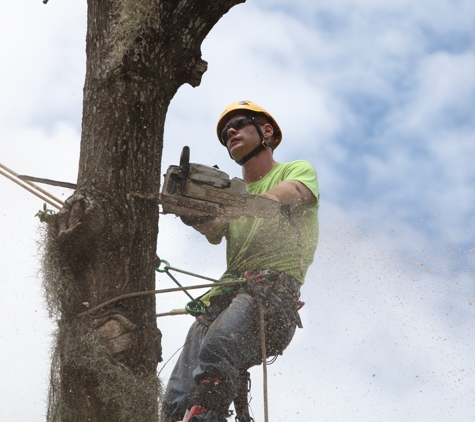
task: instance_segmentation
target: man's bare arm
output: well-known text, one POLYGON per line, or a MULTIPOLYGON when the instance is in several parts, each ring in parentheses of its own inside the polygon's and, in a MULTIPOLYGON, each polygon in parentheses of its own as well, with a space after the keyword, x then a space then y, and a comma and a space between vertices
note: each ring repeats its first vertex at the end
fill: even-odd
MULTIPOLYGON (((267 192, 260 195, 282 203, 280 204, 289 204, 291 209, 293 209, 301 205, 309 204, 315 202, 316 199, 312 192, 302 183, 294 180, 285 180, 276 185, 276 186, 267 192)), ((193 228, 209 238, 221 239, 224 233, 228 220, 226 219, 215 219, 204 223, 193 225, 193 228)))
POLYGON ((276 185, 276 186, 265 193, 260 195, 278 201, 282 204, 289 204, 291 209, 293 209, 299 206, 312 203, 316 201, 314 194, 301 182, 294 180, 284 180, 276 185))

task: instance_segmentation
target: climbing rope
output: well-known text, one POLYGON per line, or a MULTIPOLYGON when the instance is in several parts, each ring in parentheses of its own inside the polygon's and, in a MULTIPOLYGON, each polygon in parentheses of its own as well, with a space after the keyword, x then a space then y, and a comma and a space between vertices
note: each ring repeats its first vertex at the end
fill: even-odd
POLYGON ((258 306, 259 312, 259 317, 261 340, 261 347, 263 370, 263 387, 264 409, 264 414, 265 422, 268 422, 268 402, 267 379, 267 366, 266 347, 265 328, 264 311, 262 302, 260 297, 256 296, 255 299, 258 306))
MULTIPOLYGON (((228 291, 233 287, 247 282, 247 280, 239 279, 233 275, 227 274, 223 275, 220 279, 215 279, 194 273, 179 269, 175 267, 171 267, 168 261, 159 259, 157 256, 155 266, 155 271, 162 273, 166 273, 179 287, 166 289, 127 293, 108 300, 86 311, 77 314, 77 317, 83 317, 89 315, 102 308, 118 301, 130 298, 153 294, 159 294, 183 291, 191 300, 186 306, 186 311, 193 315, 197 315, 204 311, 204 305, 198 299, 194 299, 188 292, 188 290, 216 287, 217 282, 224 291, 228 291), (174 276, 170 272, 170 270, 214 282, 211 284, 205 284, 193 286, 182 286, 174 276), (162 268, 160 268, 163 263, 167 264, 162 268), (225 281, 223 280, 231 278, 231 281, 225 281)), ((158 316, 183 314, 184 312, 180 310, 174 310, 170 312, 156 315, 158 316)))
POLYGON ((27 180, 20 179, 18 174, 12 170, 0 163, 0 174, 17 184, 23 188, 41 199, 59 210, 63 205, 65 203, 48 192, 44 190, 35 184, 27 180))
MULTIPOLYGON (((75 316, 79 317, 84 317, 93 313, 98 310, 118 301, 130 298, 138 297, 147 295, 156 294, 170 293, 179 291, 188 290, 207 288, 216 287, 215 283, 211 284, 206 284, 193 286, 179 287, 166 289, 145 291, 139 292, 135 292, 124 294, 108 300, 86 311, 80 313, 75 316)), ((229 287, 234 286, 245 283, 247 280, 232 280, 234 281, 224 282, 220 283, 225 287, 229 287)))

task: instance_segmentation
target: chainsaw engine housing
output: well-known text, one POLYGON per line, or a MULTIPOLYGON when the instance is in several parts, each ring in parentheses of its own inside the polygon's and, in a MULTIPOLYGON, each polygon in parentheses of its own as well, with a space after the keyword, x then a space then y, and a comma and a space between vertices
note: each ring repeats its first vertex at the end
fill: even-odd
POLYGON ((228 174, 216 168, 200 164, 189 163, 189 147, 184 147, 179 166, 171 165, 165 175, 164 182, 160 196, 160 202, 164 213, 172 213, 177 215, 196 216, 203 216, 208 215, 220 218, 237 218, 244 216, 251 218, 274 218, 280 211, 280 203, 271 199, 249 193, 243 180, 236 178, 230 179, 228 174))

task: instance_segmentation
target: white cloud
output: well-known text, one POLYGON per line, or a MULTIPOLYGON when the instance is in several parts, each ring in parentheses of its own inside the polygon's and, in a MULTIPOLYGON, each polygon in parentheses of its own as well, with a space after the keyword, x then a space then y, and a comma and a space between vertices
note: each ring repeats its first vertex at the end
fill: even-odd
POLYGON ((17 173, 27 175, 71 182, 76 183, 78 164, 80 135, 77 131, 75 126, 63 121, 56 121, 52 124, 43 126, 22 127, 6 131, 1 135, 5 142, 2 146, 2 163, 17 173))
MULTIPOLYGON (((472 1, 361 1, 259 0, 233 8, 210 33, 203 46, 203 58, 210 63, 200 88, 182 87, 173 100, 167 118, 163 167, 177 163, 182 146, 191 145, 192 161, 218 165, 233 176, 240 174, 215 136, 215 122, 225 105, 240 98, 255 100, 274 114, 283 128, 284 140, 275 155, 280 162, 295 158, 308 158, 318 170, 322 192, 321 241, 315 264, 304 287, 304 326, 286 354, 270 369, 271 413, 272 420, 401 421, 468 420, 473 414, 473 272, 473 163, 475 139, 470 111, 474 107, 475 65, 472 30, 475 5, 472 1)), ((38 0, 25 5, 13 1, 2 6, 0 31, 4 44, 0 107, 0 162, 22 173, 75 182, 79 152, 82 86, 84 74, 85 2, 52 0, 45 6, 38 0)), ((3 178, 0 182, 0 243, 3 322, 2 342, 10 347, 0 349, 4 384, 0 415, 3 420, 35 420, 45 413, 44 397, 47 376, 50 323, 45 319, 37 273, 35 213, 43 203, 3 178), (18 356, 27 369, 17 371, 18 356)), ((212 247, 170 215, 161 219, 158 253, 175 267, 217 277, 224 268, 224 247, 212 247)), ((164 356, 167 360, 183 341, 190 317, 174 317, 158 320, 164 334, 164 356)), ((157 298, 157 308, 161 313, 188 302, 183 293, 157 298)), ((253 371, 254 412, 259 420, 262 402, 258 368, 253 371)), ((160 274, 157 287, 174 285, 160 274)), ((68 190, 54 190, 64 199, 68 190)))
MULTIPOLYGON (((360 225, 360 216, 351 217, 343 208, 327 204, 322 217, 322 235, 316 261, 302 290, 302 298, 306 303, 301 312, 304 325, 286 352, 269 368, 270 416, 272 420, 305 420, 314 417, 330 421, 397 421, 466 420, 473 410, 471 400, 475 376, 472 354, 475 344, 472 335, 474 310, 466 298, 471 289, 468 280, 459 279, 460 299, 446 281, 449 270, 432 266, 435 256, 424 262, 407 262, 404 254, 395 250, 402 241, 412 241, 420 247, 430 240, 408 228, 398 239, 389 232, 381 231, 368 235, 360 225), (451 309, 447 315, 441 311, 449 301, 451 309)), ((184 338, 173 336, 175 324, 186 330, 186 317, 158 320, 164 334, 170 341, 166 346, 175 352, 184 338)), ((252 406, 256 419, 263 418, 261 367, 252 369, 252 406)), ((175 357, 163 373, 168 375, 175 357)), ((380 221, 372 221, 378 227, 380 221)))
POLYGON ((469 108, 475 98, 475 52, 460 54, 453 54, 442 52, 426 55, 419 63, 410 82, 412 86, 410 97, 406 97, 406 102, 396 116, 399 117, 394 124, 403 135, 421 136, 425 137, 430 136, 436 140, 441 131, 456 133, 469 129, 473 132, 474 127, 469 108))
POLYGON ((0 104, 0 124, 3 129, 9 127, 14 128, 37 123, 46 124, 53 119, 66 116, 75 118, 80 123, 83 78, 85 67, 84 40, 85 36, 85 2, 76 0, 70 2, 66 5, 60 3, 44 5, 40 0, 24 3, 3 3, 0 18, 0 35, 3 39, 2 60, 4 64, 0 81, 0 90, 3 95, 0 104))

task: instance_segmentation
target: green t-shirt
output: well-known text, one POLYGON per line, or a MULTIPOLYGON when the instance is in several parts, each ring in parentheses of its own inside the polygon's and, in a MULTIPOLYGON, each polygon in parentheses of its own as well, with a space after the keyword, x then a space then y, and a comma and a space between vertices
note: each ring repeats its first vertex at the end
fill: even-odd
MULTIPOLYGON (((292 211, 290 220, 288 216, 281 214, 272 219, 243 217, 234 220, 230 220, 223 234, 227 242, 227 266, 226 273, 237 274, 247 271, 274 269, 285 273, 293 277, 302 283, 308 268, 313 261, 318 241, 318 206, 319 192, 316 172, 312 165, 306 161, 300 160, 288 163, 278 163, 262 179, 247 186, 248 191, 253 194, 261 194, 267 192, 281 182, 287 180, 293 180, 301 182, 313 193, 317 200, 308 205, 302 205, 292 211), (301 253, 303 260, 303 273, 301 275, 299 241, 301 246, 301 253)), ((218 292, 213 288, 211 292, 205 295, 201 300, 205 303, 218 292)), ((221 239, 208 237, 209 241, 214 244, 220 243, 221 239)))

